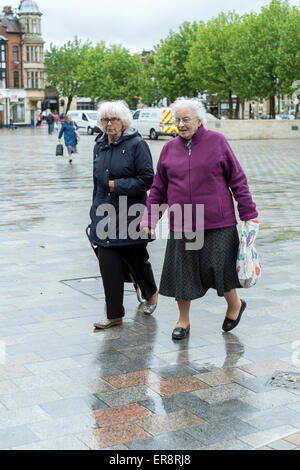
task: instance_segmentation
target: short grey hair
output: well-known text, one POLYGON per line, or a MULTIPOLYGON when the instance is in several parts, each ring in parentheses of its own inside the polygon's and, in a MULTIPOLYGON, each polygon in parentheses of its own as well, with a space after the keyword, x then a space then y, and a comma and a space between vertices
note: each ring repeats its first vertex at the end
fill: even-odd
POLYGON ((123 130, 131 126, 133 121, 131 112, 126 102, 119 100, 113 101, 105 101, 99 104, 97 117, 98 125, 103 132, 104 130, 102 124, 101 119, 107 116, 113 117, 114 116, 120 118, 122 122, 123 126, 123 130))
POLYGON ((176 114, 179 110, 183 109, 187 109, 191 110, 196 117, 201 120, 202 124, 206 124, 205 112, 206 114, 205 108, 202 102, 199 98, 193 98, 181 97, 176 99, 174 103, 171 106, 172 116, 173 114, 174 119, 176 118, 176 114))

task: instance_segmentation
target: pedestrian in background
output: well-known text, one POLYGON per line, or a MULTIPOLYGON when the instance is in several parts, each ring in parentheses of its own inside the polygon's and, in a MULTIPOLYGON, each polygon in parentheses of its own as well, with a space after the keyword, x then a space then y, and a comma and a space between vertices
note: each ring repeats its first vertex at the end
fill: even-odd
POLYGON ((128 228, 131 221, 135 218, 129 215, 130 208, 136 204, 145 204, 148 191, 153 181, 154 172, 151 153, 147 144, 136 130, 131 128, 132 120, 132 115, 126 104, 120 100, 112 102, 104 102, 100 105, 98 113, 98 124, 103 134, 97 137, 94 149, 94 166, 93 173, 94 181, 93 202, 90 212, 91 221, 90 240, 98 249, 98 256, 105 294, 106 308, 106 317, 94 324, 95 328, 105 329, 122 323, 125 312, 123 304, 124 286, 124 263, 132 273, 146 302, 140 307, 145 314, 152 314, 156 307, 158 294, 147 250, 147 237, 131 237, 128 228), (114 234, 102 234, 97 231, 98 224, 105 219, 106 215, 100 215, 101 208, 106 211, 107 205, 112 205, 116 213, 116 220, 110 221, 116 229, 114 234), (119 203, 122 196, 127 196, 127 213, 123 213, 119 203))
POLYGON ((180 227, 179 240, 173 219, 169 219, 170 235, 167 245, 159 292, 163 295, 174 298, 178 302, 179 319, 172 334, 173 339, 184 339, 191 329, 189 316, 191 301, 203 297, 209 288, 214 288, 219 296, 224 296, 227 303, 227 309, 223 327, 223 331, 229 331, 236 327, 246 306, 246 302, 237 295, 236 288, 241 287, 236 270, 236 265, 239 242, 232 194, 237 202, 240 219, 244 221, 256 218, 258 213, 249 190, 245 174, 223 134, 205 129, 205 110, 200 100, 194 99, 178 98, 171 109, 179 135, 164 146, 160 156, 155 177, 147 203, 148 214, 146 211, 140 226, 147 231, 153 231, 162 213, 151 218, 151 206, 166 203, 170 206, 178 203, 184 212, 184 204, 192 204, 192 228, 190 232, 196 232, 196 204, 204 205, 204 244, 201 249, 187 250, 186 243, 191 241, 185 234, 184 226, 180 227))
POLYGON ((55 119, 55 118, 51 111, 47 116, 46 121, 47 119, 48 129, 48 134, 51 135, 52 135, 54 129, 55 119))
POLYGON ((55 120, 55 125, 54 127, 57 132, 59 129, 59 127, 60 119, 58 114, 56 110, 54 114, 55 120))
POLYGON ((58 136, 59 142, 63 135, 64 135, 65 146, 67 147, 69 163, 71 164, 72 162, 72 155, 76 153, 78 153, 77 150, 77 144, 78 138, 76 133, 79 128, 76 122, 72 120, 72 116, 68 114, 63 122, 63 123, 58 136))

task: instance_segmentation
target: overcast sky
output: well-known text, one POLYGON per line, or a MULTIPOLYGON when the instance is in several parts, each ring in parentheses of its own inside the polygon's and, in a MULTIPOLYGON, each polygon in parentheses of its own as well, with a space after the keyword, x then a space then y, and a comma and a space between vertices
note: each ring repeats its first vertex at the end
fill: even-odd
MULTIPOLYGON (((36 0, 42 14, 42 29, 43 35, 48 49, 50 41, 58 45, 73 39, 75 35, 83 39, 90 39, 95 43, 103 39, 107 44, 120 44, 134 52, 140 52, 144 49, 149 51, 162 39, 166 37, 171 29, 175 31, 185 21, 206 21, 216 16, 221 12, 233 10, 240 14, 252 11, 260 11, 261 6, 268 5, 270 0, 250 0, 246 2, 239 0, 94 0, 36 0)), ((9 4, 14 7, 19 7, 19 0, 0 0, 1 7, 9 4)), ((299 5, 299 0, 290 0, 291 4, 299 5)))

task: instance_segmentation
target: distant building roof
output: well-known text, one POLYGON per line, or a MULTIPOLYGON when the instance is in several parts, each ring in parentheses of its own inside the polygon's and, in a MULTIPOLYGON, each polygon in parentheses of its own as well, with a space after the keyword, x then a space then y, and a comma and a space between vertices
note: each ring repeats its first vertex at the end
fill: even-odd
POLYGON ((19 8, 19 13, 20 15, 25 14, 35 14, 42 15, 37 4, 34 0, 23 0, 20 5, 19 8))
POLYGON ((19 22, 17 19, 12 19, 9 17, 0 17, 0 24, 5 28, 7 33, 20 33, 22 32, 20 23, 19 22))

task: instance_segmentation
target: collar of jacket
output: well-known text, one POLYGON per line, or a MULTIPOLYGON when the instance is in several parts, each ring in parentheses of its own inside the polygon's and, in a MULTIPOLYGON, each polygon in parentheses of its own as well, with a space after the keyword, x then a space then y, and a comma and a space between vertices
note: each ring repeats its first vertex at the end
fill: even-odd
MULTIPOLYGON (((140 136, 139 132, 134 128, 126 128, 118 140, 114 141, 109 145, 116 146, 120 144, 120 143, 130 139, 137 136, 140 136)), ((103 133, 102 135, 96 137, 95 142, 100 145, 102 149, 108 147, 109 147, 107 134, 103 133)))
MULTIPOLYGON (((203 137, 207 130, 202 124, 193 136, 191 140, 191 144, 193 145, 198 143, 203 137)), ((188 141, 180 136, 179 136, 181 143, 182 143, 186 146, 188 141)))

